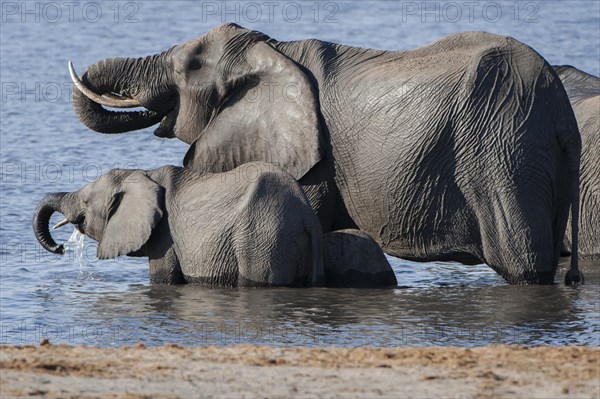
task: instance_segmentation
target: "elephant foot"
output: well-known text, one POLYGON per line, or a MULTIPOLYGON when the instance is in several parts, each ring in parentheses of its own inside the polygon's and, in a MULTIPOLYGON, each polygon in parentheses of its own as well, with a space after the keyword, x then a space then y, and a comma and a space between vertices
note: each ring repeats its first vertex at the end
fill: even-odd
POLYGON ((575 270, 571 269, 566 273, 565 278, 565 285, 579 285, 579 284, 583 285, 584 283, 584 276, 579 269, 575 270))

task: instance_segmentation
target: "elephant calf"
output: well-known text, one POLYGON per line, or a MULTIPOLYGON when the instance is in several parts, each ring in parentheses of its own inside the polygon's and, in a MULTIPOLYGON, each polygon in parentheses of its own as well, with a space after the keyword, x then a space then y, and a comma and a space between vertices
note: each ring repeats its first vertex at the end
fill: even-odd
POLYGON ((33 226, 36 237, 43 247, 53 253, 64 253, 64 248, 53 240, 48 229, 50 217, 56 210, 66 217, 55 228, 71 222, 82 233, 98 241, 97 256, 102 260, 124 255, 149 258, 151 282, 167 284, 189 283, 224 286, 308 286, 323 285, 327 275, 327 286, 366 287, 396 286, 396 278, 382 251, 371 237, 359 231, 348 230, 322 235, 320 224, 298 183, 290 175, 270 163, 252 162, 226 173, 203 176, 191 170, 170 166, 165 166, 151 171, 115 169, 76 192, 48 194, 40 203, 35 211, 33 226), (323 245, 327 264, 324 271, 322 249, 323 245))
POLYGON ((98 241, 97 256, 101 259, 108 259, 123 255, 149 257, 151 282, 172 284, 189 283, 225 286, 308 286, 321 284, 324 276, 321 249, 322 231, 318 220, 299 185, 291 176, 270 164, 253 161, 227 173, 202 176, 193 171, 167 165, 151 171, 114 169, 76 192, 48 194, 36 208, 33 225, 37 239, 44 248, 55 253, 64 253, 63 245, 57 245, 51 236, 48 226, 51 215, 57 210, 67 218, 56 226, 74 223, 80 232, 98 241))

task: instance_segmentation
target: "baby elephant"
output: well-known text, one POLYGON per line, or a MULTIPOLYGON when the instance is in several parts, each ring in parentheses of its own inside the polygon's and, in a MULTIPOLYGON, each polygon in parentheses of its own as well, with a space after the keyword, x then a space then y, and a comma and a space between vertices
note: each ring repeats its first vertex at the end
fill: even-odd
POLYGON ((101 259, 108 259, 123 255, 149 257, 151 282, 174 284, 189 283, 224 286, 307 286, 322 285, 324 277, 321 249, 322 234, 319 222, 299 185, 291 176, 270 164, 253 161, 229 172, 202 176, 193 171, 168 165, 154 170, 113 170, 76 192, 48 194, 36 208, 33 224, 36 237, 44 248, 55 253, 64 253, 63 245, 57 245, 51 236, 48 226, 51 215, 55 212, 61 212, 67 218, 55 227, 70 223, 74 224, 80 232, 98 241, 97 256, 101 259))

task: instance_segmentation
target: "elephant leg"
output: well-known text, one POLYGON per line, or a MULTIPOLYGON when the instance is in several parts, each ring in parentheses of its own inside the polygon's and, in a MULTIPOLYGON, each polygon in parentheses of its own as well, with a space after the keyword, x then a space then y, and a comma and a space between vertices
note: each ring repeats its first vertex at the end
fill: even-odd
POLYGON ((483 256, 486 263, 511 284, 520 284, 525 283, 546 284, 553 283, 563 241, 556 241, 559 237, 555 234, 557 213, 565 213, 559 210, 555 213, 549 212, 544 204, 540 204, 528 206, 509 196, 499 199, 495 199, 480 220, 483 256))
POLYGON ((186 284, 187 282, 183 274, 179 259, 176 254, 169 227, 167 218, 164 218, 155 229, 148 242, 142 248, 140 252, 149 258, 149 263, 150 281, 154 284, 168 284, 172 285, 181 284, 186 284))
POLYGON ((150 280, 152 284, 170 284, 168 285, 186 284, 186 281, 184 277, 177 257, 173 248, 170 248, 164 253, 162 257, 153 259, 151 258, 149 263, 150 275, 150 280))
POLYGON ((329 160, 323 160, 316 165, 301 178, 299 182, 311 206, 318 218, 324 232, 331 231, 335 217, 336 205, 337 190, 331 177, 333 173, 329 160))
POLYGON ((232 239, 233 249, 239 268, 239 286, 300 286, 319 285, 324 279, 322 256, 322 230, 318 220, 297 183, 287 175, 276 173, 269 173, 262 176, 245 196, 244 209, 237 218, 232 239))
POLYGON ((326 158, 313 167, 308 173, 299 180, 299 182, 312 208, 319 219, 323 233, 344 229, 357 229, 356 225, 350 216, 333 178, 334 172, 333 163, 328 156, 326 158))
MULTIPOLYGON (((238 286, 243 287, 260 287, 293 286, 297 287, 319 285, 324 281, 324 273, 322 263, 322 256, 320 244, 321 236, 316 234, 308 235, 306 231, 286 227, 273 233, 272 228, 257 228, 245 231, 239 235, 235 241, 234 248, 239 267, 238 286)), ((314 223, 318 223, 315 219, 314 223)), ((286 224, 285 220, 282 224, 286 224)))
POLYGON ((570 212, 570 204, 567 198, 562 198, 561 201, 564 205, 559 207, 556 213, 555 225, 554 228, 554 242, 556 246, 560 257, 567 257, 572 256, 570 239, 567 238, 567 234, 570 234, 571 230, 566 227, 570 225, 571 221, 569 216, 570 212))

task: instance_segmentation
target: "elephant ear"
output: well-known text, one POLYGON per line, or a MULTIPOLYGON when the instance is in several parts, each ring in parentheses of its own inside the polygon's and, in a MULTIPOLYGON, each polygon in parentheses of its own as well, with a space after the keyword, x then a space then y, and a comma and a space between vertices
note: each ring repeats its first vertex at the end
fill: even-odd
POLYGON ((162 218, 164 199, 164 189, 140 171, 135 171, 125 177, 118 191, 113 195, 108 206, 107 218, 104 233, 97 247, 97 258, 102 259, 110 259, 121 255, 125 255, 138 250, 147 242, 153 230, 162 218))
POLYGON ((226 51, 220 62, 223 66, 216 71, 222 81, 219 85, 227 99, 200 135, 191 146, 184 159, 184 166, 202 173, 217 173, 231 170, 247 162, 260 161, 276 164, 296 178, 300 178, 322 159, 324 151, 317 94, 309 78, 298 65, 265 42, 252 42, 241 62, 228 62, 228 58, 235 57, 226 51))

